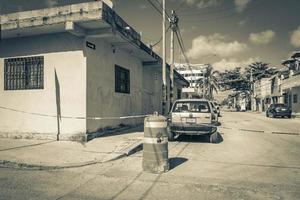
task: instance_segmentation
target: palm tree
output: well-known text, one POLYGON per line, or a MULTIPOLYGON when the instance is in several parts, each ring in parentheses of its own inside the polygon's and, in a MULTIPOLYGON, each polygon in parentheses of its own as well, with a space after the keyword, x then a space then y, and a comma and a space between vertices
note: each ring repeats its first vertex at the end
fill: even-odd
POLYGON ((202 97, 205 98, 212 100, 214 91, 217 93, 219 89, 218 79, 219 71, 214 71, 212 66, 209 65, 206 69, 206 71, 204 74, 203 78, 198 79, 196 84, 197 86, 202 88, 202 97))

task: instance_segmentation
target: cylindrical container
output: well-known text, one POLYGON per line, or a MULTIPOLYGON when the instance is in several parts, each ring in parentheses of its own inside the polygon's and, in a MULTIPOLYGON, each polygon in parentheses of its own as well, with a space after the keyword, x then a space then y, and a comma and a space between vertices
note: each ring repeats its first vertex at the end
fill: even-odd
POLYGON ((161 173, 165 172, 169 170, 168 151, 168 147, 167 124, 167 120, 165 117, 153 114, 145 118, 144 123, 144 131, 143 154, 143 170, 148 172, 155 173, 161 173))

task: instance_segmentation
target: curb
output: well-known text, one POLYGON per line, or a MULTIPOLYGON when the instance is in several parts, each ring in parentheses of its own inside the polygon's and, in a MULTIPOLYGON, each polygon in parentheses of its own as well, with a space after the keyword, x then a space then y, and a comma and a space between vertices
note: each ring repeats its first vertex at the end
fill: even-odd
POLYGON ((46 170, 50 171, 51 170, 56 170, 67 169, 84 167, 86 166, 98 164, 102 164, 112 162, 117 160, 131 155, 141 150, 142 150, 143 146, 142 142, 137 142, 127 148, 120 153, 120 155, 103 162, 99 160, 73 164, 69 165, 54 166, 48 165, 44 165, 32 164, 17 162, 6 160, 0 160, 0 168, 10 168, 15 169, 34 170, 40 170, 38 171, 46 170))
POLYGON ((296 136, 300 135, 300 132, 291 132, 275 131, 270 131, 262 130, 246 129, 236 129, 228 127, 222 127, 221 129, 231 130, 235 130, 245 132, 251 132, 260 133, 275 134, 289 135, 293 135, 296 136))

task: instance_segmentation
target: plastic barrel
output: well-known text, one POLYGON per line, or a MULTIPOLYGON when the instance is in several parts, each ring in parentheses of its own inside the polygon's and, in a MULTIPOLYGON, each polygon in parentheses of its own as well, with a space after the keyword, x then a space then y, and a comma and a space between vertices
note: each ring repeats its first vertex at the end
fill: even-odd
POLYGON ((144 123, 144 131, 143 154, 143 170, 147 172, 156 173, 161 173, 165 172, 169 170, 168 152, 168 148, 167 125, 167 120, 165 117, 153 114, 145 118, 144 123))

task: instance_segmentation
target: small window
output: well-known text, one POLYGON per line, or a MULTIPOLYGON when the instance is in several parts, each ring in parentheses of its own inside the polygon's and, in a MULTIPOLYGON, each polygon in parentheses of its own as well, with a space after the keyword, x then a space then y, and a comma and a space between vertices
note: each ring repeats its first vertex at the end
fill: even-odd
POLYGON ((117 65, 115 65, 115 92, 124 93, 130 93, 130 71, 124 68, 117 65))
POLYGON ((27 57, 17 58, 5 59, 4 62, 4 90, 15 90, 38 89, 43 89, 44 87, 44 57, 40 56, 38 57, 27 57))
POLYGON ((298 101, 298 97, 297 99, 298 95, 296 94, 294 94, 293 97, 293 103, 297 103, 298 101))

